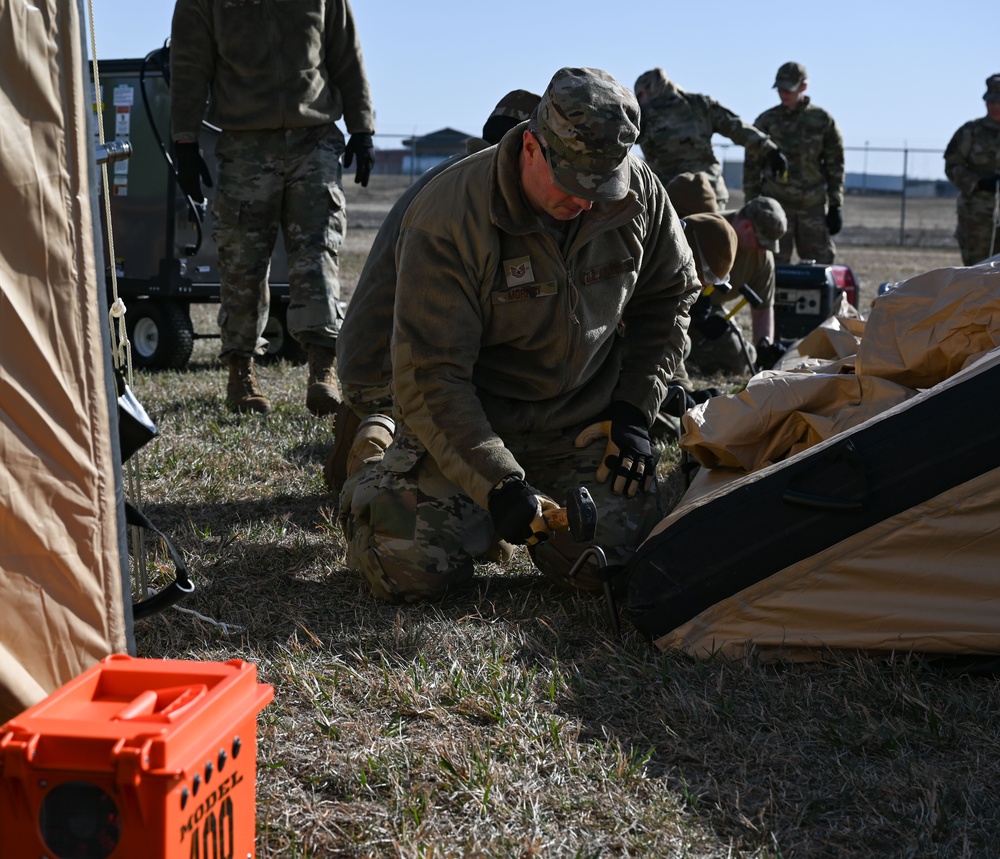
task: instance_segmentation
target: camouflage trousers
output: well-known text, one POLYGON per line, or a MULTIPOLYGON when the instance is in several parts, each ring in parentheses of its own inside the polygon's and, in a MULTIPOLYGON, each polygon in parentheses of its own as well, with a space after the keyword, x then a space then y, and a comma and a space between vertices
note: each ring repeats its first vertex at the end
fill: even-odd
POLYGON ((217 145, 218 177, 212 212, 212 235, 218 249, 221 288, 218 320, 221 331, 221 354, 263 354, 268 344, 262 335, 268 318, 270 296, 268 284, 270 262, 280 228, 287 256, 290 299, 286 321, 288 330, 303 346, 312 343, 333 348, 340 325, 339 251, 347 228, 340 159, 345 139, 335 124, 304 128, 222 133, 217 145))
POLYGON ((960 248, 963 264, 967 266, 976 264, 990 257, 991 245, 993 255, 1000 253, 1000 226, 995 219, 994 196, 986 194, 976 194, 972 199, 960 197, 957 204, 958 215, 955 236, 960 248))
MULTIPOLYGON (((747 354, 752 362, 756 362, 756 351, 754 345, 745 341, 731 326, 720 336, 706 339, 697 329, 692 329, 692 339, 687 363, 699 370, 704 374, 723 373, 729 375, 744 375, 752 372, 747 362, 747 354)), ((727 309, 723 305, 713 307, 713 314, 725 315, 727 309)))
POLYGON ((779 241, 779 251, 774 255, 776 263, 783 264, 791 263, 794 246, 800 260, 811 260, 823 264, 832 264, 835 260, 836 247, 827 227, 825 205, 821 203, 817 205, 800 208, 793 208, 782 203, 787 218, 788 230, 779 241))
MULTIPOLYGON (((340 495, 341 522, 348 542, 348 564, 362 574, 375 596, 393 603, 438 597, 471 580, 476 564, 496 542, 491 515, 444 476, 434 459, 403 423, 398 425, 394 440, 381 461, 349 477, 340 495)), ((662 517, 658 488, 630 499, 612 494, 609 483, 597 485, 594 475, 607 447, 603 438, 582 449, 574 448, 575 430, 504 440, 525 470, 528 483, 563 505, 570 490, 583 485, 590 491, 599 512, 594 543, 576 543, 568 531, 557 532, 548 540, 530 548, 531 559, 542 572, 564 586, 595 590, 601 585, 595 567, 581 569, 573 579, 567 577, 575 561, 589 545, 597 544, 605 553, 609 564, 624 563, 662 517)))

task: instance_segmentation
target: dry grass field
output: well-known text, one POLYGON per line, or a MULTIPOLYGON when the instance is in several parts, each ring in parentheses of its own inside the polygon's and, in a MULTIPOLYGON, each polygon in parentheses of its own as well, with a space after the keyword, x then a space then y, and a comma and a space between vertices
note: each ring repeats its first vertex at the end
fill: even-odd
MULTIPOLYGON (((248 659, 277 693, 259 719, 258 855, 262 857, 398 857, 428 859, 468 857, 656 857, 849 859, 1000 856, 1000 683, 995 676, 907 655, 888 658, 829 652, 812 664, 775 664, 756 659, 698 661, 652 648, 625 621, 621 639, 612 636, 602 601, 557 591, 543 582, 522 556, 506 569, 486 564, 469 588, 439 603, 399 607, 378 604, 346 564, 335 498, 325 491, 320 471, 332 430, 304 409, 306 369, 283 361, 260 368, 261 383, 275 406, 270 416, 234 416, 221 403, 226 377, 215 356, 217 341, 199 340, 186 370, 139 375, 134 389, 160 427, 161 436, 137 455, 145 510, 182 550, 198 590, 180 605, 135 625, 139 656, 207 660, 248 659)), ((842 254, 862 280, 864 306, 880 282, 959 262, 957 252, 850 246, 842 254)), ((368 190, 349 185, 350 233, 344 255, 345 287, 352 288, 383 213, 400 189, 377 176, 368 190)), ((146 547, 154 585, 170 570, 169 559, 161 545, 146 547)), ((214 307, 196 307, 196 329, 212 330, 214 307)), ((661 469, 667 483, 676 457, 667 455, 661 469)))

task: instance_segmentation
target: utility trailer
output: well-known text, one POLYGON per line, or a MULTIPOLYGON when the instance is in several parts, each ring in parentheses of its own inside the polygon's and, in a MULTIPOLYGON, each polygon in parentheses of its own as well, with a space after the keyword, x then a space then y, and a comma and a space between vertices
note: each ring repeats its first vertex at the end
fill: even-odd
MULTIPOLYGON (((169 62, 166 48, 150 53, 146 58, 98 61, 102 97, 94 99, 95 110, 102 105, 106 141, 128 141, 131 157, 108 164, 111 217, 115 257, 107 272, 108 295, 112 296, 112 263, 116 270, 118 295, 126 305, 126 328, 132 347, 132 366, 149 369, 181 369, 188 364, 196 338, 218 338, 218 333, 195 333, 190 311, 192 303, 218 303, 220 290, 217 251, 211 235, 211 205, 198 222, 178 187, 166 154, 170 151, 169 62)), ((287 260, 280 232, 270 269, 270 315, 263 335, 269 342, 267 357, 304 360, 304 351, 288 333, 286 323, 289 298, 287 260)), ((214 153, 219 131, 206 125, 199 140, 214 183, 216 167, 214 153)), ((102 193, 102 229, 107 240, 106 215, 102 193)))

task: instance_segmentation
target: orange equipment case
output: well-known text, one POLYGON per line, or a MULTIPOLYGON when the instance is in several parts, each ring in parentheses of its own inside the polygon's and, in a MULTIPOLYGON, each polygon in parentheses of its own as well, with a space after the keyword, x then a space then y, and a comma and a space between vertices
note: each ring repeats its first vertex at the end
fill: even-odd
POLYGON ((112 654, 0 728, 0 859, 87 857, 91 859, 246 859, 255 855, 256 716, 273 698, 274 688, 256 681, 256 666, 238 659, 226 662, 144 659, 112 654))

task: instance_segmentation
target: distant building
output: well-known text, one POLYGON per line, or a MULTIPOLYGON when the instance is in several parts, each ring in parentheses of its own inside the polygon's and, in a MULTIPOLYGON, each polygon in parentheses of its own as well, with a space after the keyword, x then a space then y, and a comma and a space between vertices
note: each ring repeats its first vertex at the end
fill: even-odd
POLYGON ((445 128, 426 135, 402 140, 402 146, 408 147, 401 161, 401 172, 417 175, 435 166, 455 154, 464 154, 466 150, 466 141, 473 135, 451 128, 445 128))

